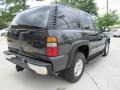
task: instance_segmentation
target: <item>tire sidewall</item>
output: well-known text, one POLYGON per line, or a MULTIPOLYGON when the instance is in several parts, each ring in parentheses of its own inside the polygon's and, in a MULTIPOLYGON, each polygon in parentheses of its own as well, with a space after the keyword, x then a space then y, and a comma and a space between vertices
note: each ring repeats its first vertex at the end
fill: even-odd
POLYGON ((73 78, 75 82, 79 80, 83 73, 85 65, 85 57, 83 53, 79 52, 78 54, 78 51, 75 55, 72 66, 71 67, 72 71, 71 69, 72 73, 71 71, 72 77, 73 78), (77 77, 76 75, 75 77, 74 71, 76 63, 78 60, 79 59, 81 59, 83 63, 83 66, 81 74, 77 77))
POLYGON ((111 43, 107 42, 105 46, 104 53, 105 54, 102 56, 107 56, 109 52, 109 44, 111 43), (106 52, 107 44, 108 46, 108 50, 106 52))

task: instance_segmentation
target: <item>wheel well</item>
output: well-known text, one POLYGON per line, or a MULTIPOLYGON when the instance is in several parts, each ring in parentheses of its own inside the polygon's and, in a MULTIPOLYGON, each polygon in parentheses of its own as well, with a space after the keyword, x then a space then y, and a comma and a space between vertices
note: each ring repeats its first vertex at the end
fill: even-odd
MULTIPOLYGON (((78 48, 72 51, 71 52, 69 56, 69 60, 67 66, 67 68, 71 68, 70 67, 73 61, 75 53, 78 52, 82 52, 85 56, 86 60, 88 59, 89 51, 89 46, 87 45, 83 45, 78 47, 76 47, 78 48)), ((87 62, 88 61, 86 61, 86 62, 87 62)))
POLYGON ((86 60, 88 58, 89 52, 89 47, 86 45, 78 47, 77 51, 78 49, 78 52, 82 52, 85 56, 86 60))

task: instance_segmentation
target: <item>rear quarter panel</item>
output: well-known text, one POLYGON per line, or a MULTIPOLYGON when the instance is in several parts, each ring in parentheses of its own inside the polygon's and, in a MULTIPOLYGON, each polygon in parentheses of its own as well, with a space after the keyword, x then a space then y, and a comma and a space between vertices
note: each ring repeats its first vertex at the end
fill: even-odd
POLYGON ((86 40, 88 39, 84 37, 84 33, 83 30, 49 30, 48 32, 49 36, 53 36, 57 37, 59 50, 59 55, 68 55, 70 52, 74 45, 75 44, 77 44, 78 42, 78 47, 79 45, 78 41, 79 42, 83 43, 81 42, 86 40))

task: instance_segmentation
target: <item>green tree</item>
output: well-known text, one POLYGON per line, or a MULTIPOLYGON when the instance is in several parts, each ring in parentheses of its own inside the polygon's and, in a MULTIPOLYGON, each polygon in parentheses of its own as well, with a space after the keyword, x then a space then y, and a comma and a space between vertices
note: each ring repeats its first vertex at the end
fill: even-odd
POLYGON ((102 15, 104 16, 99 16, 97 19, 97 26, 100 27, 107 27, 112 26, 120 22, 119 17, 119 15, 115 12, 117 11, 111 11, 107 14, 102 15))
POLYGON ((96 4, 94 0, 59 0, 59 3, 66 5, 67 5, 80 9, 85 11, 93 15, 97 15, 97 11, 98 9, 96 4))
POLYGON ((0 29, 2 29, 8 26, 8 23, 11 22, 15 15, 19 12, 25 9, 26 9, 27 6, 25 4, 25 0, 18 0, 20 1, 16 0, 7 0, 5 1, 6 3, 6 7, 4 9, 0 10, 0 11, 2 14, 0 17, 0 29))

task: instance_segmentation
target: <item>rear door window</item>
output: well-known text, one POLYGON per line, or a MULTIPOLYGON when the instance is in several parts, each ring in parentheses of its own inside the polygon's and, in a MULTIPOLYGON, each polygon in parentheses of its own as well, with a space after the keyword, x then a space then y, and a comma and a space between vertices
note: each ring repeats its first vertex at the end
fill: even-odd
POLYGON ((65 19, 64 16, 59 17, 58 15, 59 18, 57 20, 57 29, 69 29, 69 27, 68 23, 65 19))
POLYGON ((57 27, 63 29, 80 29, 81 27, 80 20, 78 19, 80 19, 79 15, 80 17, 79 11, 75 9, 69 7, 63 6, 62 5, 58 7, 58 14, 57 12, 58 16, 58 20, 57 18, 58 24, 57 22, 57 27))
POLYGON ((93 20, 92 20, 91 16, 86 13, 81 12, 80 15, 80 20, 82 27, 82 29, 89 30, 94 30, 93 20))

